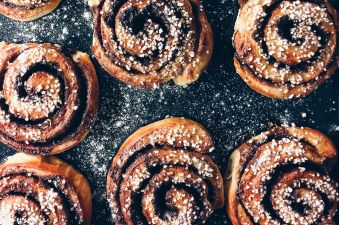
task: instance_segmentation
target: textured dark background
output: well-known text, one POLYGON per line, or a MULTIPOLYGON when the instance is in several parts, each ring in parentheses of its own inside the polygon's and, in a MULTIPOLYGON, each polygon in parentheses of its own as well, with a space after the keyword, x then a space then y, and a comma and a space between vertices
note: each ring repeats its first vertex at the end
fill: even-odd
MULTIPOLYGON (((269 122, 282 123, 294 123, 300 126, 306 126, 318 129, 329 135, 339 148, 339 131, 335 132, 339 127, 338 101, 339 91, 339 77, 335 76, 319 89, 308 97, 296 100, 274 100, 264 97, 253 91, 236 75, 232 60, 233 52, 231 41, 234 25, 238 9, 238 3, 234 0, 205 0, 203 4, 214 32, 215 50, 210 65, 199 81, 187 88, 177 87, 172 84, 160 87, 154 90, 145 90, 125 85, 102 71, 95 60, 100 84, 100 111, 96 125, 88 137, 77 147, 59 156, 76 167, 88 177, 93 191, 94 211, 93 225, 113 224, 110 218, 105 196, 106 173, 111 161, 119 147, 128 136, 141 126, 168 116, 184 116, 202 123, 211 133, 215 139, 216 149, 212 155, 220 167, 224 171, 230 154, 242 141, 266 129, 269 122)), ((0 39, 11 42, 48 42, 60 44, 65 48, 76 49, 89 52, 92 32, 90 12, 84 0, 63 0, 58 9, 51 14, 33 22, 23 23, 13 21, 0 15, 0 39)), ((216 211, 207 224, 230 224, 224 209, 216 211)), ((0 144, 0 161, 16 152, 0 144)), ((335 4, 339 5, 338 1, 334 0, 335 4)))

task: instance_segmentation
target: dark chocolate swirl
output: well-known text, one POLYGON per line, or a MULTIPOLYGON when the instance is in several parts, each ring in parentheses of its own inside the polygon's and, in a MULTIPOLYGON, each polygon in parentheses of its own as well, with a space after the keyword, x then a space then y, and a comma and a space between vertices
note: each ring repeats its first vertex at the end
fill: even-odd
POLYGON ((147 126, 140 129, 127 139, 114 159, 108 174, 107 191, 110 205, 115 223, 122 224, 203 224, 215 209, 222 207, 224 202, 222 177, 218 168, 206 153, 214 146, 210 137, 201 125, 189 120, 176 118, 170 118, 147 126))
POLYGON ((82 140, 93 126, 98 108, 98 83, 95 70, 87 54, 77 52, 72 59, 61 52, 58 47, 48 44, 14 44, 0 43, 0 84, 1 88, 0 109, 0 141, 17 150, 33 154, 53 154, 67 150, 82 140))
POLYGON ((228 200, 228 211, 233 224, 243 225, 248 224, 283 224, 298 225, 303 224, 308 225, 319 224, 323 225, 332 223, 338 207, 339 195, 338 186, 328 175, 336 160, 336 151, 330 140, 320 132, 307 128, 283 127, 276 127, 270 131, 253 138, 238 148, 232 156, 229 171, 226 177, 228 200))
POLYGON ((236 50, 235 59, 235 65, 238 72, 243 79, 255 90, 264 95, 274 98, 292 98, 301 97, 309 94, 333 74, 338 67, 338 58, 337 32, 339 28, 338 15, 334 8, 326 0, 316 1, 309 0, 293 1, 273 0, 269 1, 249 0, 242 7, 235 28, 234 40, 233 42, 236 50))
POLYGON ((98 1, 92 0, 92 4, 94 13, 94 41, 92 49, 99 62, 110 74, 127 83, 143 87, 152 87, 158 84, 164 83, 172 79, 179 85, 189 84, 196 80, 207 65, 211 56, 213 44, 211 29, 201 4, 199 0, 171 0, 173 1, 145 0, 134 1, 126 0, 121 0, 117 1, 107 0, 98 1))

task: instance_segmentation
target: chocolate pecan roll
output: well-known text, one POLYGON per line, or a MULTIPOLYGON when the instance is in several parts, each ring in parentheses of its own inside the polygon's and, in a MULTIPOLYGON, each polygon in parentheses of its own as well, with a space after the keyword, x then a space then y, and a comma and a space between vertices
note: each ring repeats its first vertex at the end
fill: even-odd
POLYGON ((0 224, 7 225, 23 224, 36 225, 90 225, 92 213, 92 204, 90 187, 85 177, 69 165, 54 157, 46 158, 39 156, 30 156, 20 153, 9 158, 5 163, 0 166, 0 224))
POLYGON ((270 224, 309 225, 326 225, 333 224, 338 205, 339 197, 338 185, 328 176, 336 161, 336 150, 331 141, 320 132, 308 128, 286 127, 276 127, 271 130, 251 139, 242 145, 232 154, 228 171, 225 178, 226 183, 227 209, 233 225, 257 224, 264 225, 270 224))
POLYGON ((211 57, 213 46, 213 40, 211 28, 208 22, 200 0, 120 0, 91 0, 89 1, 94 13, 94 36, 92 49, 94 54, 101 65, 108 73, 126 83, 142 87, 152 87, 156 85, 165 83, 170 80, 174 80, 177 85, 184 85, 189 84, 197 80, 207 65, 211 57))
POLYGON ((115 157, 108 174, 107 183, 107 194, 113 217, 116 224, 203 224, 215 209, 223 207, 224 203, 223 183, 220 171, 211 158, 206 154, 213 149, 213 142, 207 131, 198 123, 182 118, 170 118, 149 125, 138 130, 126 140, 115 157))
POLYGON ((298 1, 276 0, 270 0, 266 1, 258 0, 250 0, 246 1, 241 1, 242 5, 239 14, 235 27, 235 32, 233 42, 236 51, 234 59, 236 69, 239 74, 252 89, 266 96, 279 99, 296 98, 306 96, 312 92, 335 72, 338 67, 339 57, 338 37, 339 21, 337 13, 327 0, 302 0, 298 1))
POLYGON ((78 52, 71 57, 66 56, 57 46, 49 44, 10 44, 2 42, 0 48, 0 141, 5 144, 17 150, 32 154, 55 154, 70 149, 81 141, 89 132, 95 121, 98 108, 98 83, 94 67, 87 54, 78 52))
POLYGON ((6 16, 15 20, 24 21, 29 21, 34 20, 47 14, 54 10, 59 4, 62 0, 0 0, 0 13, 6 16))

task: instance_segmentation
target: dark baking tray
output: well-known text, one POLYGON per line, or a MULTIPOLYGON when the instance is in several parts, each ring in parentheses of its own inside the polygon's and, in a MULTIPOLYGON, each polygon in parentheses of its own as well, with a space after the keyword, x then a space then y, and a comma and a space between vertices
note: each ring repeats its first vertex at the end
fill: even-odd
MULTIPOLYGON (((199 81, 187 88, 178 87, 171 84, 152 90, 144 90, 126 85, 115 79, 103 71, 94 59, 100 82, 100 110, 97 122, 93 130, 86 139, 78 147, 58 156, 73 165, 87 176, 90 182, 93 193, 94 212, 93 225, 114 224, 111 220, 105 196, 106 173, 112 159, 123 141, 139 127, 168 116, 184 116, 200 122, 209 130, 215 139, 216 149, 212 155, 224 173, 229 154, 243 141, 255 134, 259 133, 267 128, 269 122, 280 123, 293 123, 297 125, 315 128, 329 135, 339 148, 339 134, 334 131, 339 126, 338 103, 339 76, 335 76, 310 96, 295 100, 274 100, 264 97, 250 89, 235 72, 232 59, 233 53, 231 42, 232 33, 238 10, 237 0, 205 0, 203 3, 214 32, 215 48, 212 60, 208 68, 199 81)), ((33 22, 23 23, 13 21, 0 15, 0 39, 10 42, 47 42, 60 44, 67 49, 76 49, 88 52, 91 44, 92 29, 90 11, 84 0, 63 0, 58 9, 51 14, 33 22)), ((230 224, 226 215, 224 208, 215 212, 207 224, 230 224)), ((16 152, 0 144, 0 160, 16 152)), ((338 8, 339 2, 334 0, 338 8)))

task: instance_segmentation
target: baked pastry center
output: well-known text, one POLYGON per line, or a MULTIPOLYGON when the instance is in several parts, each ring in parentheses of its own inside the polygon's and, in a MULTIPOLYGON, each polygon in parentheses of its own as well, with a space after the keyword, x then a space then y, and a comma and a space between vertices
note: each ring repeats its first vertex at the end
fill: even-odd
POLYGON ((232 154, 225 179, 227 200, 228 204, 227 209, 233 224, 241 225, 248 224, 277 224, 306 225, 317 224, 321 225, 332 224, 337 210, 339 199, 338 185, 328 175, 334 166, 336 159, 336 149, 328 138, 319 132, 308 128, 286 127, 276 127, 271 130, 254 137, 242 145, 232 154))
POLYGON ((325 0, 315 2, 303 1, 291 1, 273 0, 269 1, 249 0, 241 6, 240 12, 235 27, 233 43, 236 51, 234 59, 236 69, 239 74, 251 88, 266 96, 274 98, 282 99, 302 97, 308 95, 333 74, 338 67, 338 58, 337 32, 339 25, 338 15, 334 8, 325 0))
POLYGON ((0 141, 17 150, 32 154, 54 154, 68 150, 83 140, 94 124, 98 108, 98 82, 93 64, 87 54, 77 52, 71 58, 67 56, 56 46, 49 44, 11 44, 3 42, 0 45, 0 70, 3 75, 0 84, 1 88, 0 103, 0 141))
POLYGON ((213 147, 213 143, 209 134, 201 125, 190 120, 182 118, 169 118, 146 126, 138 130, 126 140, 113 160, 112 164, 107 177, 107 196, 115 223, 132 225, 137 224, 204 224, 215 209, 223 207, 224 202, 222 177, 218 168, 213 161, 207 154, 213 147))
POLYGON ((152 87, 155 85, 162 84, 170 80, 174 80, 176 84, 182 85, 189 84, 197 80, 207 65, 211 56, 213 45, 212 32, 204 11, 200 1, 177 0, 173 1, 157 1, 153 0, 149 1, 140 0, 136 1, 119 1, 103 0, 101 1, 90 1, 94 14, 94 39, 92 49, 94 54, 103 68, 113 76, 127 83, 142 87, 152 87))

